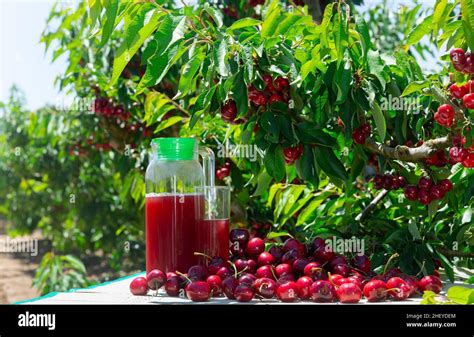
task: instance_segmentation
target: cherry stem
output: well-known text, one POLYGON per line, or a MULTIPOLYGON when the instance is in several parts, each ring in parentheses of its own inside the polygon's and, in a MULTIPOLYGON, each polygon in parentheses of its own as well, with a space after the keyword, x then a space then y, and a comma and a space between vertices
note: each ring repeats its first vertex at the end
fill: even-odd
POLYGON ((200 252, 194 252, 194 255, 197 256, 202 256, 210 260, 213 258, 208 255, 200 252))
POLYGON ((183 277, 190 283, 192 283, 192 280, 186 275, 178 271, 176 271, 176 275, 177 274, 183 277))

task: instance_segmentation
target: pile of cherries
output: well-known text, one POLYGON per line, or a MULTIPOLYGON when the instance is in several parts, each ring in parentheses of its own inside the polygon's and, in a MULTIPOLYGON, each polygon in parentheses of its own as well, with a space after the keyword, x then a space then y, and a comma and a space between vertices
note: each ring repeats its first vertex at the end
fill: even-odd
MULTIPOLYGON (((255 107, 264 107, 268 104, 270 105, 276 102, 288 103, 289 99, 289 80, 283 77, 277 77, 274 81, 270 74, 262 74, 262 79, 265 84, 264 90, 260 91, 251 84, 248 88, 248 99, 255 107)), ((228 123, 238 124, 243 122, 242 118, 236 120, 237 114, 237 109, 235 101, 232 99, 228 99, 221 107, 221 118, 228 123)))
POLYGON ((232 261, 226 261, 219 257, 208 257, 207 265, 194 265, 184 274, 178 272, 166 274, 158 270, 152 270, 144 277, 135 278, 130 285, 130 291, 135 295, 146 295, 149 290, 157 290, 163 287, 168 296, 186 296, 191 300, 197 302, 207 301, 212 297, 223 297, 240 302, 248 302, 254 299, 277 299, 283 302, 295 302, 305 300, 318 302, 358 303, 364 295, 369 302, 383 301, 389 298, 393 300, 404 300, 426 290, 438 293, 443 289, 436 269, 435 274, 420 279, 404 274, 397 268, 392 268, 382 274, 374 274, 369 257, 356 255, 351 259, 331 251, 322 238, 316 238, 307 245, 293 238, 287 239, 282 246, 273 245, 265 252, 265 241, 259 238, 250 238, 249 232, 244 229, 235 229, 230 232, 232 261))

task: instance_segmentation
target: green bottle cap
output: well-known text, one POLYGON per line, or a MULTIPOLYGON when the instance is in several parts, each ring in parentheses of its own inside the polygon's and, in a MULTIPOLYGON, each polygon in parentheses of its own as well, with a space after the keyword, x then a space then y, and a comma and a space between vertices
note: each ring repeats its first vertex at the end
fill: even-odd
POLYGON ((156 146, 156 154, 158 160, 167 160, 171 161, 176 160, 193 160, 195 157, 195 153, 197 153, 197 143, 195 138, 156 138, 152 140, 152 144, 156 146))

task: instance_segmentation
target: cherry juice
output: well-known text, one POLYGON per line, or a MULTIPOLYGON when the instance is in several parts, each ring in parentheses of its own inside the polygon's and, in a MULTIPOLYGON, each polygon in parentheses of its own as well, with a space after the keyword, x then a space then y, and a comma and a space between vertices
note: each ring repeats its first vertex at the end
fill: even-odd
POLYGON ((146 268, 147 272, 153 269, 159 269, 165 272, 173 272, 178 271, 186 273, 189 267, 197 263, 198 259, 193 253, 197 251, 196 238, 198 231, 198 219, 202 219, 204 210, 203 195, 193 194, 149 194, 146 198, 146 268), (203 205, 202 209, 197 205, 203 205))
MULTIPOLYGON (((198 224, 197 247, 198 251, 211 257, 218 256, 227 261, 229 258, 229 219, 214 219, 210 220, 200 220, 198 224)), ((199 262, 203 264, 203 259, 201 258, 199 262)))

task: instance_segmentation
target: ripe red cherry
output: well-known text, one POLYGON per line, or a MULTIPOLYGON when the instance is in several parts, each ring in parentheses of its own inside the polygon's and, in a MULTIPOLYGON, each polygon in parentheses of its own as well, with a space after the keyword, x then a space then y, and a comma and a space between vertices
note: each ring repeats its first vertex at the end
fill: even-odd
POLYGON ((187 297, 192 301, 195 302, 203 302, 208 301, 211 295, 211 289, 208 283, 204 281, 193 281, 188 284, 185 289, 187 297))
POLYGON ((228 299, 235 299, 234 294, 234 292, 239 283, 237 279, 233 277, 228 277, 222 281, 222 289, 225 295, 228 299))
POLYGON ((274 261, 277 262, 279 262, 281 259, 284 253, 282 249, 280 247, 276 246, 271 246, 268 252, 274 257, 274 261))
POLYGON ((298 254, 297 250, 293 249, 284 254, 281 260, 282 263, 290 264, 293 265, 294 261, 298 258, 299 254, 298 254))
POLYGON ((407 275, 402 275, 401 277, 410 287, 410 292, 409 297, 415 294, 419 288, 419 281, 415 277, 407 275))
POLYGON ((265 244, 263 240, 259 238, 254 238, 250 240, 249 240, 247 244, 246 251, 247 254, 251 256, 255 256, 255 257, 259 255, 263 252, 265 248, 265 244))
POLYGON ((237 107, 235 101, 231 99, 229 99, 222 105, 221 110, 221 117, 224 121, 229 122, 233 122, 237 116, 237 107))
POLYGON ((335 289, 333 285, 328 281, 324 280, 318 280, 313 283, 310 287, 310 299, 316 302, 332 302, 334 299, 336 295, 335 289))
POLYGON ((445 194, 451 191, 453 187, 453 183, 448 179, 444 179, 440 181, 438 185, 441 187, 445 194))
POLYGON ((289 87, 289 80, 285 78, 281 77, 279 77, 275 79, 275 81, 274 86, 276 90, 281 91, 279 92, 286 91, 289 87))
POLYGON ((436 293, 440 293, 442 289, 442 283, 440 279, 436 276, 424 276, 419 282, 419 287, 421 291, 425 291, 427 290, 432 291, 436 293))
POLYGON ((456 84, 452 84, 449 88, 449 90, 451 94, 454 98, 461 99, 467 94, 469 93, 468 88, 467 86, 459 86, 456 84))
POLYGON ((344 264, 338 264, 336 265, 332 265, 331 268, 332 273, 342 275, 343 277, 347 277, 349 275, 350 269, 348 265, 344 264))
POLYGON ((138 278, 134 278, 130 284, 130 290, 133 295, 146 295, 148 291, 147 279, 144 277, 136 277, 138 278))
POLYGON ((342 255, 335 255, 331 260, 329 264, 330 266, 331 267, 336 265, 343 264, 343 265, 347 264, 347 262, 346 258, 342 255))
POLYGON ((430 190, 430 193, 432 197, 432 199, 441 199, 444 197, 445 193, 443 189, 443 188, 438 185, 433 185, 430 190))
POLYGON ((433 183, 430 178, 425 177, 421 177, 418 183, 418 188, 422 190, 428 190, 432 187, 433 183))
POLYGON ((303 152, 303 145, 299 145, 291 147, 288 147, 283 150, 286 164, 290 165, 294 163, 301 155, 303 152))
POLYGON ((322 247, 324 248, 326 245, 326 244, 325 240, 319 237, 317 237, 311 242, 310 247, 310 251, 313 252, 318 249, 322 247))
POLYGON ((327 279, 327 275, 322 266, 319 262, 310 262, 305 266, 304 271, 304 275, 311 277, 314 281, 322 279, 327 279))
POLYGON ((296 275, 300 275, 304 273, 304 269, 306 265, 310 262, 308 259, 304 258, 298 258, 292 263, 293 271, 296 275))
POLYGON ((413 201, 418 199, 418 188, 415 186, 411 185, 406 187, 405 186, 404 193, 405 195, 408 200, 413 201))
POLYGON ((236 287, 234 291, 234 295, 235 299, 239 302, 249 302, 253 299, 254 295, 254 291, 252 287, 247 284, 241 284, 236 287))
POLYGON ((451 158, 453 162, 457 163, 462 162, 466 159, 469 154, 468 150, 462 147, 451 147, 449 151, 450 157, 451 158))
POLYGON ((309 299, 310 297, 310 287, 313 283, 313 279, 307 276, 301 276, 296 282, 299 287, 299 292, 298 294, 301 299, 309 299))
POLYGON ((204 266, 198 265, 194 265, 189 268, 187 273, 187 277, 192 281, 205 281, 209 275, 207 270, 204 266))
POLYGON ((323 264, 328 262, 332 260, 333 259, 335 255, 330 249, 326 249, 326 246, 324 246, 319 248, 314 251, 313 256, 317 262, 323 263, 323 264))
POLYGON ((460 48, 456 48, 450 51, 450 57, 453 64, 454 65, 461 65, 465 64, 466 60, 466 56, 464 50, 460 48))
POLYGON ((278 285, 273 279, 267 278, 258 278, 254 283, 253 287, 257 293, 258 294, 263 297, 269 299, 269 298, 273 298, 275 296, 278 285))
POLYGON ((462 163, 463 166, 467 168, 474 168, 474 152, 470 152, 468 156, 462 163))
POLYGON ((427 205, 431 203, 432 199, 429 191, 427 190, 419 190, 418 195, 418 199, 422 204, 427 205))
POLYGON ((216 176, 218 180, 223 180, 230 175, 230 172, 228 168, 224 167, 222 167, 216 171, 216 176))
POLYGON ((276 88, 274 86, 272 76, 268 74, 264 74, 263 76, 262 74, 262 79, 265 84, 267 90, 271 92, 275 92, 276 90, 276 88))
POLYGON ((252 86, 250 86, 248 92, 248 97, 251 102, 258 106, 262 106, 266 105, 267 101, 267 99, 265 95, 252 86))
POLYGON ((411 292, 411 288, 402 278, 398 277, 392 277, 387 281, 386 285, 389 290, 388 291, 388 292, 391 297, 392 298, 396 300, 404 300, 410 296, 411 292))
POLYGON ((224 280, 227 278, 232 276, 233 274, 233 272, 227 267, 222 267, 217 271, 216 275, 220 277, 223 281, 224 280))
POLYGON ((352 135, 353 141, 357 144, 364 144, 366 140, 366 135, 362 133, 359 129, 357 129, 353 131, 352 135))
POLYGON ((342 275, 336 274, 331 274, 329 277, 329 281, 336 286, 339 286, 343 284, 345 280, 345 279, 342 275))
POLYGON ((278 278, 284 275, 293 273, 293 270, 292 265, 285 263, 284 263, 277 265, 275 268, 275 273, 278 278))
POLYGON ((272 265, 275 261, 273 255, 268 252, 262 252, 258 257, 258 264, 259 266, 268 265, 272 265))
POLYGON ((242 273, 238 280, 239 282, 239 284, 246 284, 250 286, 252 286, 254 282, 255 282, 257 278, 255 275, 248 273, 242 273))
POLYGON ((290 281, 280 285, 277 289, 276 294, 279 300, 283 302, 294 302, 298 300, 298 295, 300 291, 298 284, 292 281, 290 281))
POLYGON ((174 275, 170 276, 169 277, 167 273, 167 280, 165 284, 165 290, 169 297, 170 296, 178 296, 180 293, 180 291, 183 287, 183 281, 180 276, 174 275))
POLYGON ((285 101, 283 97, 281 95, 277 94, 272 94, 268 100, 268 103, 271 104, 276 103, 274 102, 279 102, 284 103, 285 101))
POLYGON ((371 126, 368 124, 362 124, 359 128, 363 135, 364 134, 365 136, 369 136, 371 133, 371 126))
POLYGON ((384 301, 386 299, 387 295, 387 287, 385 283, 381 280, 371 280, 364 286, 363 291, 365 297, 366 297, 367 301, 372 302, 384 301))
POLYGON ((434 116, 435 119, 438 124, 448 127, 451 127, 454 121, 454 117, 455 113, 454 109, 451 105, 447 104, 444 104, 439 106, 437 111, 434 116))
POLYGON ((268 278, 275 279, 274 273, 273 266, 269 265, 266 265, 259 267, 256 272, 257 279, 258 278, 268 278))
POLYGON ((358 285, 357 285, 353 283, 345 283, 338 287, 336 291, 337 297, 341 303, 358 303, 360 300, 362 296, 362 292, 358 285))
POLYGON ((153 290, 157 290, 163 286, 166 282, 166 275, 162 271, 157 269, 154 269, 149 272, 148 272, 146 276, 147 282, 148 287, 153 290))
POLYGON ((351 261, 351 265, 355 268, 361 271, 366 274, 368 274, 371 270, 371 264, 370 259, 365 255, 361 255, 363 256, 356 255, 351 261))
POLYGON ((277 284, 280 285, 291 281, 295 282, 296 280, 293 274, 285 274, 283 275, 277 279, 277 284))
POLYGON ((301 242, 296 239, 292 238, 286 239, 282 247, 283 252, 287 252, 291 250, 297 250, 299 256, 303 256, 305 253, 305 247, 301 242))
POLYGON ((233 229, 230 231, 229 238, 231 242, 234 242, 247 243, 250 237, 249 231, 246 229, 233 229))
POLYGON ((474 72, 474 57, 471 53, 467 53, 466 56, 466 61, 463 66, 462 71, 465 74, 473 74, 474 72))
POLYGON ((474 93, 469 93, 471 94, 466 94, 463 98, 463 103, 466 108, 470 109, 474 109, 474 93))
POLYGON ((210 287, 212 296, 214 297, 218 297, 222 295, 222 281, 220 277, 216 275, 210 275, 206 280, 206 281, 210 287))

